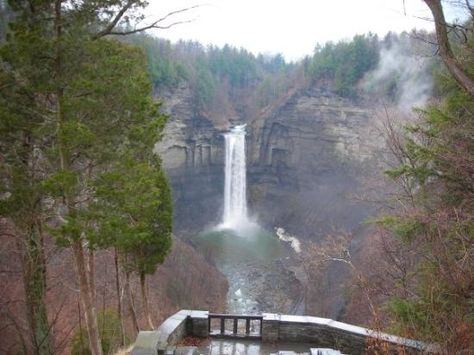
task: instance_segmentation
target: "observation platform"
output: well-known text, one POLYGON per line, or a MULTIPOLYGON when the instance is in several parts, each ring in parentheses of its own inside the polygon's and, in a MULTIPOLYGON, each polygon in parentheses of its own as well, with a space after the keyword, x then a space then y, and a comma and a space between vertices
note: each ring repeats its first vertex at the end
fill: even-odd
POLYGON ((418 341, 400 337, 324 318, 308 316, 298 316, 268 313, 256 315, 214 314, 207 311, 189 310, 181 310, 163 322, 156 331, 141 331, 138 335, 131 355, 212 354, 246 354, 250 355, 267 354, 285 355, 300 354, 332 355, 341 354, 365 354, 369 349, 378 350, 384 353, 424 354, 437 352, 435 346, 418 341))

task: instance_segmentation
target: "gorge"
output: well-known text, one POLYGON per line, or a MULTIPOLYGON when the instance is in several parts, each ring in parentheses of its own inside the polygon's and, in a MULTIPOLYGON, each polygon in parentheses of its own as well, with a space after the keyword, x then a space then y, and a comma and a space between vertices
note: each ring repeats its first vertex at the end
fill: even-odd
MULTIPOLYGON (((181 43, 174 47, 163 47, 154 53, 166 60, 178 57, 181 61, 175 67, 174 85, 156 86, 156 96, 170 116, 162 140, 156 146, 173 187, 175 207, 175 231, 197 248, 196 235, 220 223, 228 208, 224 202, 227 183, 225 162, 227 158, 225 133, 233 126, 246 125, 247 185, 248 214, 274 238, 299 241, 302 254, 290 249, 283 267, 303 292, 292 293, 293 298, 304 299, 306 312, 351 321, 350 300, 347 296, 353 286, 351 273, 344 263, 326 263, 322 272, 308 271, 305 267, 318 254, 317 245, 343 240, 352 257, 360 262, 370 254, 374 244, 373 228, 365 223, 376 216, 381 205, 373 201, 382 201, 393 192, 395 187, 385 179, 384 172, 393 162, 384 134, 386 121, 399 106, 406 107, 405 78, 411 77, 410 86, 417 85, 413 74, 413 55, 409 48, 414 45, 424 50, 430 50, 430 45, 421 46, 408 35, 388 34, 383 40, 370 34, 354 36, 351 42, 327 43, 299 64, 285 63, 281 57, 254 57, 245 50, 228 47, 205 49, 196 43, 181 43), (408 66, 385 68, 390 58, 381 60, 380 55, 394 56, 408 66), (199 65, 178 55, 188 51, 199 60, 199 65), (180 64, 189 71, 188 76, 180 78, 180 64)), ((425 88, 430 87, 426 60, 421 69, 416 71, 425 88)), ((367 305, 359 306, 365 309, 354 316, 358 322, 370 313, 367 305)), ((291 306, 283 311, 293 313, 291 306)))
POLYGON ((388 35, 382 41, 371 34, 354 37, 352 41, 325 45, 304 61, 296 64, 284 62, 281 57, 254 57, 245 50, 228 47, 206 49, 195 43, 185 43, 151 50, 166 62, 170 58, 181 58, 179 63, 168 61, 175 66, 174 85, 156 86, 156 98, 163 102, 163 108, 170 116, 162 140, 156 146, 172 184, 175 210, 175 231, 197 248, 196 235, 219 224, 226 210, 224 202, 226 179, 225 175, 226 145, 224 134, 233 126, 246 125, 247 187, 248 213, 276 240, 291 237, 300 242, 301 253, 296 253, 285 241, 278 242, 288 249, 278 274, 288 274, 293 281, 288 281, 293 299, 284 310, 272 309, 292 313, 298 300, 303 299, 306 312, 339 319, 344 317, 350 302, 346 296, 352 284, 351 274, 345 264, 329 263, 322 273, 310 272, 304 268, 317 252, 314 246, 330 240, 349 239, 348 249, 356 259, 368 251, 370 229, 364 222, 376 215, 378 206, 369 201, 381 199, 392 191, 383 176, 387 161, 383 122, 386 118, 383 102, 395 107, 404 87, 394 79, 381 82, 369 78, 379 63, 380 47, 405 45, 407 49, 411 40, 409 36, 388 35), (189 52, 200 61, 189 61, 180 54, 189 52), (180 65, 190 72, 186 77, 180 78, 180 65))
MULTIPOLYGON (((364 202, 353 199, 358 190, 362 195, 366 188, 366 168, 377 164, 377 155, 383 140, 375 125, 376 117, 372 106, 345 99, 324 90, 298 90, 277 105, 247 123, 247 186, 250 213, 269 232, 265 233, 270 243, 277 243, 275 229, 280 227, 305 242, 321 240, 326 234, 342 230, 351 231, 357 228, 371 212, 371 206, 364 202)), ((193 112, 190 90, 183 86, 175 94, 173 101, 165 101, 165 105, 172 118, 166 129, 165 139, 156 147, 162 156, 173 186, 176 212, 175 227, 191 244, 198 245, 194 237, 198 232, 219 224, 226 208, 224 202, 228 180, 225 176, 226 148, 223 134, 226 130, 214 126, 211 120, 193 112)), ((271 311, 292 313, 297 302, 301 301, 302 291, 308 281, 299 267, 294 251, 279 245, 290 259, 266 270, 262 277, 267 279, 265 285, 277 285, 287 291, 279 305, 281 309, 267 300, 263 304, 271 311), (285 275, 280 282, 271 282, 277 279, 276 275, 285 275)), ((344 302, 341 283, 347 278, 347 270, 336 265, 328 276, 323 299, 331 299, 330 306, 308 296, 308 310, 323 312, 323 316, 337 317, 343 309, 344 302)), ((241 298, 235 293, 243 293, 241 285, 234 288, 231 280, 228 302, 241 298)), ((252 285, 261 284, 262 280, 254 276, 255 283, 249 283, 248 278, 241 275, 235 278, 252 285)), ((228 239, 232 246, 226 253, 242 254, 231 248, 238 248, 239 243, 228 239)), ((203 255, 212 255, 208 248, 203 255)), ((227 270, 228 277, 233 273, 227 270)), ((255 246, 251 249, 261 250, 255 246)))

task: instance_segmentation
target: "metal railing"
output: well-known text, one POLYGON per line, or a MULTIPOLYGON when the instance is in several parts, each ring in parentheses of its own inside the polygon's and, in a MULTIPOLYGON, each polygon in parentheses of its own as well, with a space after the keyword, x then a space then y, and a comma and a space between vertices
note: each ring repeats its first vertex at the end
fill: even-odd
POLYGON ((263 316, 253 315, 242 315, 220 314, 208 314, 208 330, 210 336, 219 337, 229 337, 252 338, 256 338, 260 339, 262 336, 262 332, 263 316), (219 326, 216 330, 212 328, 212 319, 219 319, 219 326), (226 329, 226 320, 232 320, 232 325, 231 329, 226 329), (239 324, 239 320, 244 321, 246 324, 239 324))

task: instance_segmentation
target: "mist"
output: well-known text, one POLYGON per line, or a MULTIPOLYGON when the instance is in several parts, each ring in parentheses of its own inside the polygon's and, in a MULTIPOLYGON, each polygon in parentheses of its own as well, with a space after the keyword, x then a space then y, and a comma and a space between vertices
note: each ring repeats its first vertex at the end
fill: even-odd
POLYGON ((379 63, 376 69, 368 74, 364 80, 364 88, 370 93, 387 94, 393 98, 398 109, 404 113, 410 113, 415 108, 424 107, 431 96, 433 85, 432 75, 429 69, 434 57, 427 54, 426 48, 420 48, 412 49, 413 41, 401 41, 386 45, 381 49, 379 63))

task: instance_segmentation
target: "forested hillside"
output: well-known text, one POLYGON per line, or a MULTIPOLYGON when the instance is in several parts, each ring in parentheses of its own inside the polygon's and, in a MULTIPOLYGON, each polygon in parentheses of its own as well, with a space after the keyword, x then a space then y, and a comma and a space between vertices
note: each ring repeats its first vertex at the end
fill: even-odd
POLYGON ((143 34, 128 37, 126 41, 144 48, 147 56, 149 72, 157 94, 164 90, 172 90, 183 84, 189 85, 194 96, 195 109, 207 112, 210 116, 225 115, 246 120, 257 116, 260 110, 272 104, 291 90, 319 87, 332 91, 343 98, 361 99, 373 94, 389 103, 396 102, 402 94, 406 73, 410 66, 416 66, 418 77, 430 75, 433 69, 432 64, 436 62, 434 46, 428 40, 432 39, 432 34, 414 31, 400 34, 388 33, 383 39, 374 34, 356 35, 350 40, 334 43, 316 44, 313 54, 297 62, 286 62, 282 54, 270 55, 255 55, 245 50, 232 47, 227 45, 221 48, 211 46, 205 47, 199 43, 182 41, 176 43, 143 34), (388 52, 394 61, 400 61, 399 65, 391 65, 381 86, 379 77, 373 78, 377 73, 377 68, 388 52))
POLYGON ((172 91, 181 85, 188 85, 193 95, 193 104, 196 110, 204 112, 217 122, 226 118, 235 119, 254 116, 256 111, 267 105, 278 97, 286 92, 291 84, 290 78, 295 75, 296 65, 287 63, 281 55, 273 56, 254 55, 244 49, 238 49, 227 45, 221 48, 211 46, 206 48, 199 43, 182 41, 172 44, 168 41, 148 36, 143 34, 127 38, 128 42, 135 44, 145 49, 147 55, 149 71, 156 92, 159 96, 161 91, 172 91))

